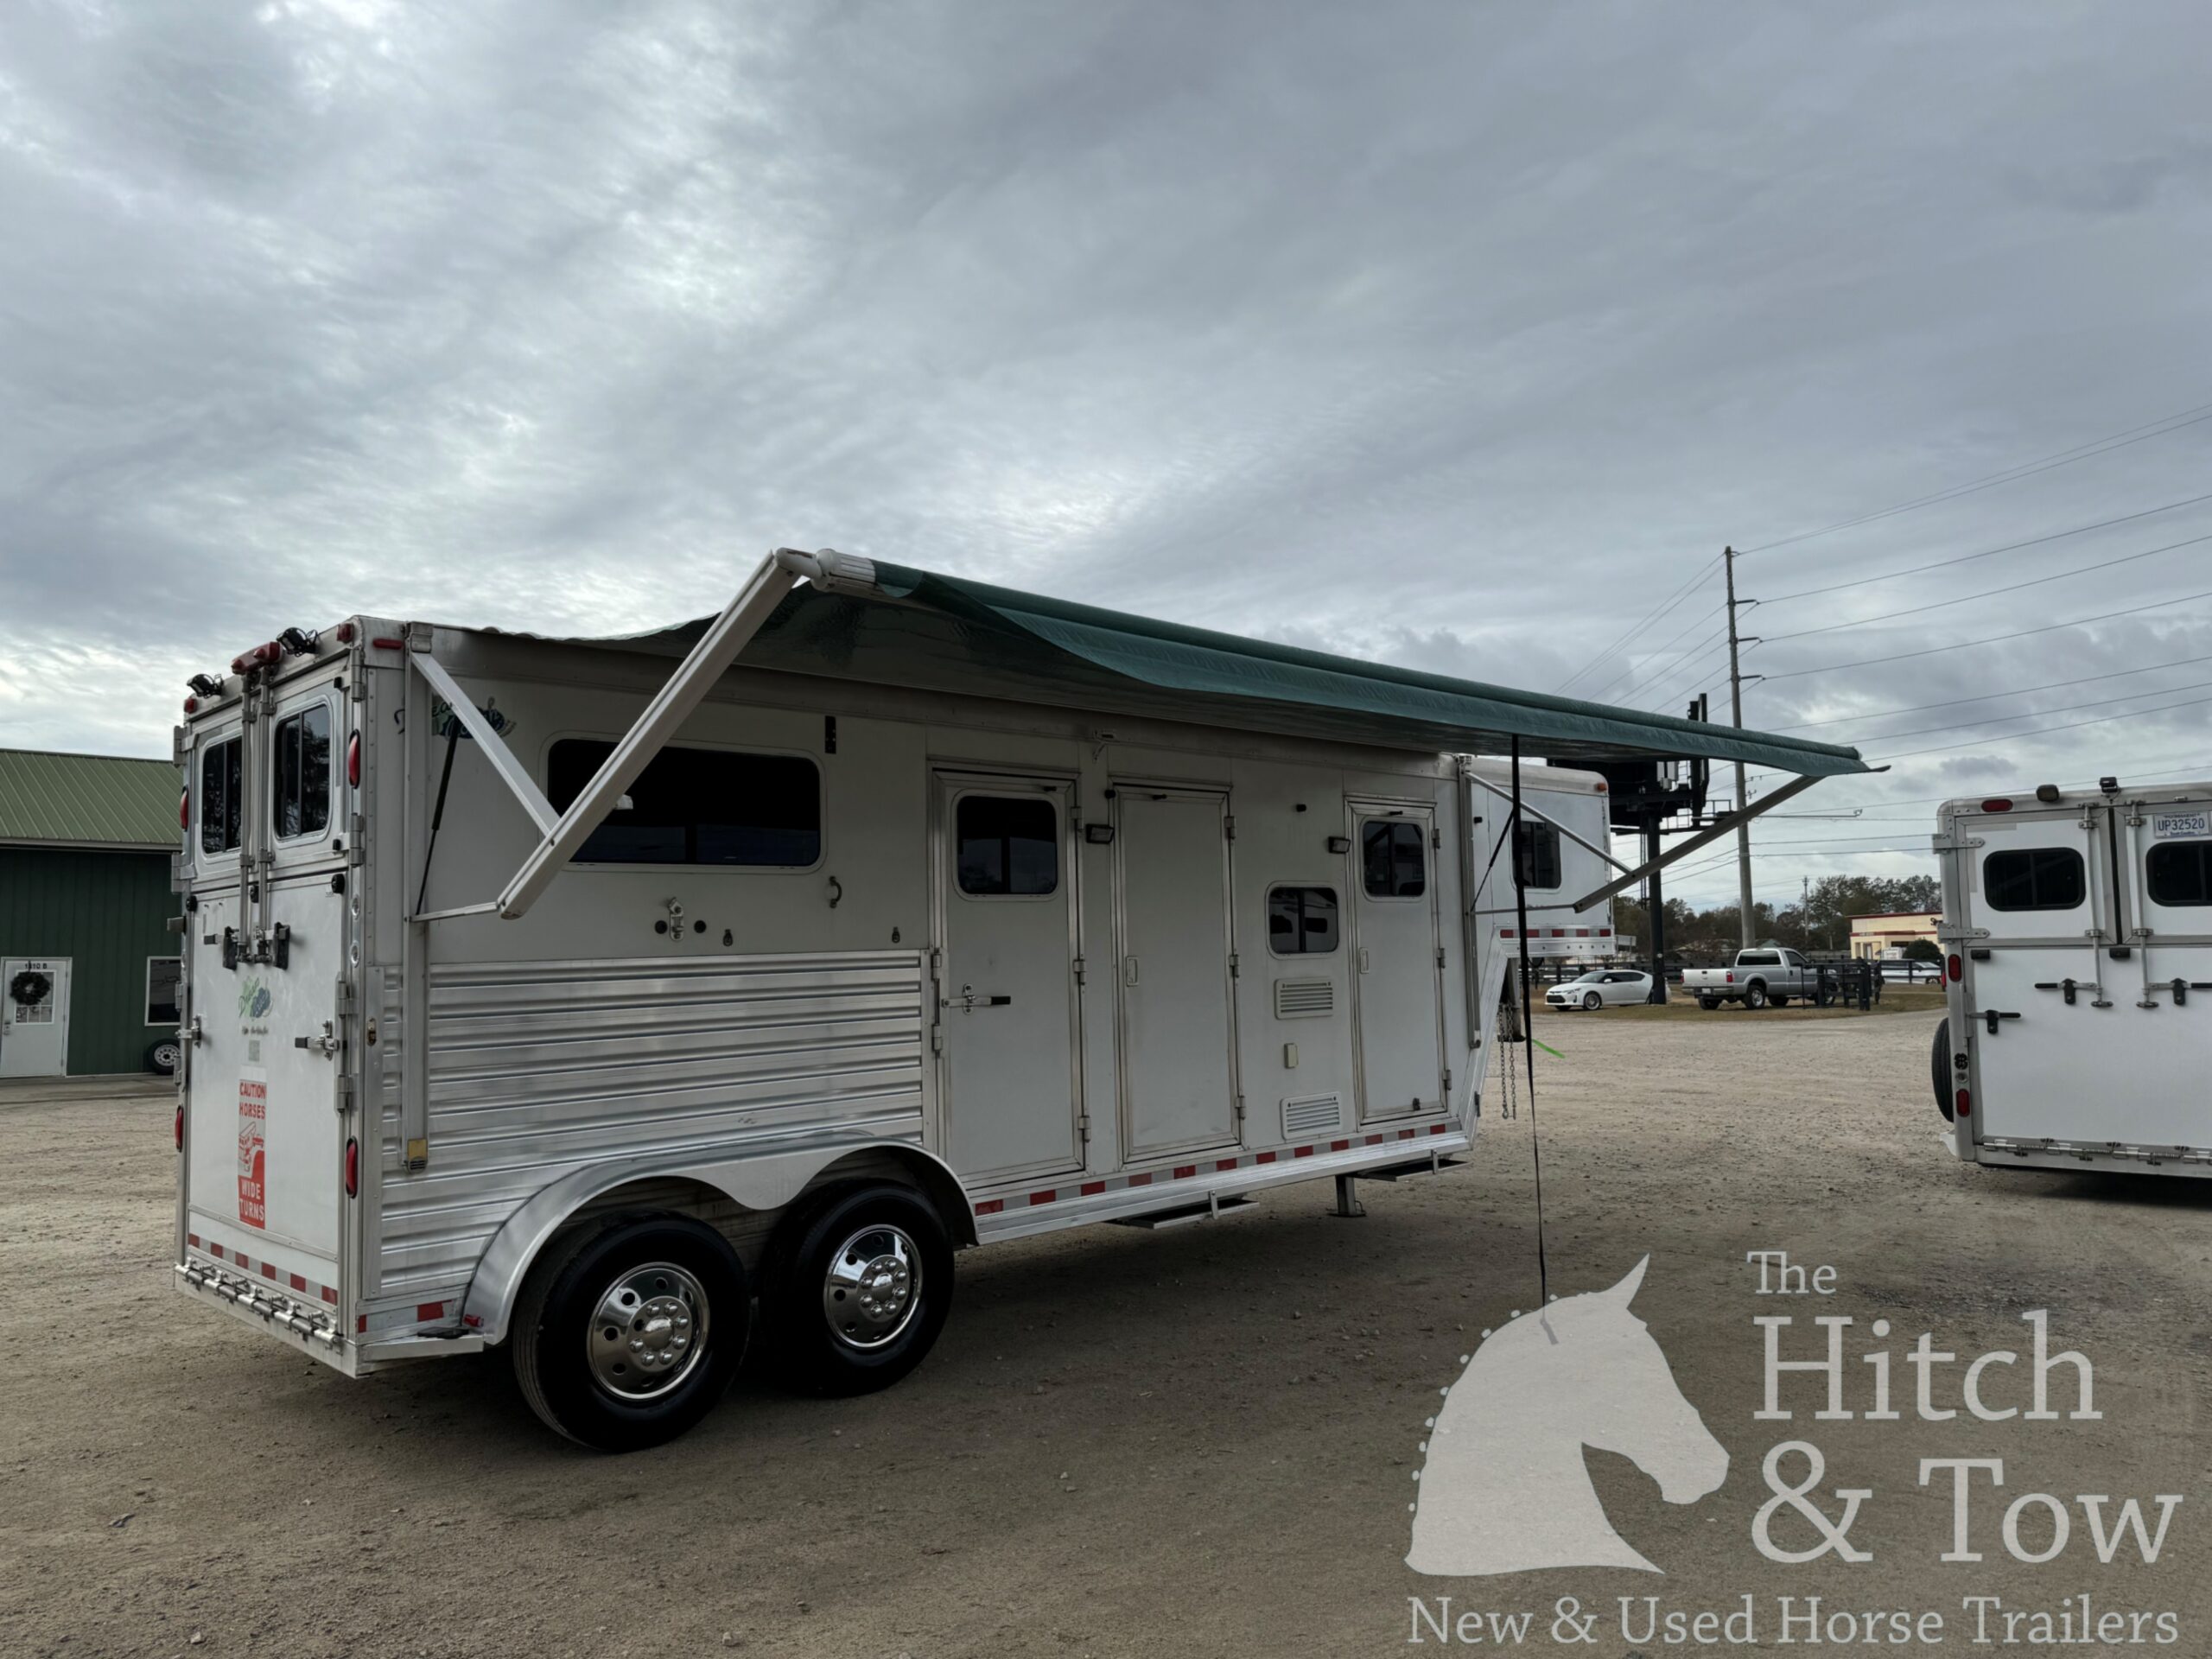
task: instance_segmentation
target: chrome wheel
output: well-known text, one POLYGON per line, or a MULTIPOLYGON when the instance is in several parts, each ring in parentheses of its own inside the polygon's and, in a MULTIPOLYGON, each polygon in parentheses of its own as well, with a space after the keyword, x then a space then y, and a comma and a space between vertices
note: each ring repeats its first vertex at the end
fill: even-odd
POLYGON ((921 1270, 919 1254, 912 1239, 902 1229, 886 1224, 872 1224, 849 1236, 831 1258, 822 1291, 822 1307, 832 1335, 845 1347, 863 1351, 879 1348, 896 1338, 908 1325, 920 1305, 921 1270))
POLYGON ((696 1368, 706 1351, 709 1310, 702 1286, 690 1272, 664 1262, 628 1269, 601 1292, 586 1338, 592 1376, 598 1389, 620 1401, 634 1402, 654 1399, 677 1388, 696 1368))

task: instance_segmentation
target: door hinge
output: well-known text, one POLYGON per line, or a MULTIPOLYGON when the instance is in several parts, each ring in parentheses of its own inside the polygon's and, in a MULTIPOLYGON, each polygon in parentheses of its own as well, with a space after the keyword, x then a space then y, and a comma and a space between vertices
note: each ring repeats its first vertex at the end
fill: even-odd
POLYGON ((1073 958, 1073 967, 1076 983, 1079 988, 1086 984, 1086 963, 1084 957, 1078 956, 1073 958))
POLYGON ((1087 1146, 1090 1139, 1090 1120, 1087 1112, 1078 1115, 1077 1122, 1081 1141, 1087 1146))
POLYGON ((336 1077, 334 1105, 336 1111, 342 1114, 350 1109, 354 1103, 355 1082, 352 1075, 341 1072, 336 1077))
POLYGON ((1232 842, 1236 839, 1236 821, 1233 815, 1224 815, 1224 821, 1225 840, 1232 842))
POLYGON ((1236 1120, 1240 1126, 1244 1122, 1246 1116, 1246 1102, 1244 1095, 1239 1093, 1235 1097, 1235 1108, 1236 1120))
POLYGON ((928 952, 928 964, 929 971, 932 978, 941 977, 942 958, 942 948, 932 946, 928 952))
POLYGON ((1236 953, 1231 952, 1229 957, 1229 971, 1233 980, 1240 976, 1240 968, 1239 958, 1236 953))
POLYGON ((1443 1093, 1448 1100, 1452 1081, 1452 1071, 1447 1068, 1443 1074, 1442 1081, 1443 1093))
POLYGON ((942 1024, 933 1023, 931 1028, 931 1048, 933 1055, 942 1054, 944 1049, 942 1024))
POLYGON ((1446 967, 1446 954, 1445 949, 1440 946, 1436 950, 1436 965, 1441 972, 1446 967))
POLYGON ((1441 845, 1441 832, 1440 827, 1432 825, 1432 850, 1440 850, 1441 845))

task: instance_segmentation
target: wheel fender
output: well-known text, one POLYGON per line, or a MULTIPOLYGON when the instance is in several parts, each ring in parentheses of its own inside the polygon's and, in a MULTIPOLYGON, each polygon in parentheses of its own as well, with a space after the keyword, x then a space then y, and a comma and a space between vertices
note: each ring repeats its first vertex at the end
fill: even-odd
POLYGON ((747 1210, 772 1211, 790 1204, 817 1177, 855 1154, 884 1152, 917 1166, 925 1193, 940 1207, 956 1243, 975 1243, 976 1235, 972 1207, 958 1179, 943 1160, 912 1141, 868 1141, 798 1152, 717 1160, 694 1153, 679 1159, 633 1159, 592 1165, 574 1172, 534 1193, 500 1228, 480 1261, 463 1302, 463 1329, 491 1344, 504 1341, 526 1274, 545 1245, 579 1210, 597 1198, 634 1181, 677 1178, 699 1181, 747 1210))

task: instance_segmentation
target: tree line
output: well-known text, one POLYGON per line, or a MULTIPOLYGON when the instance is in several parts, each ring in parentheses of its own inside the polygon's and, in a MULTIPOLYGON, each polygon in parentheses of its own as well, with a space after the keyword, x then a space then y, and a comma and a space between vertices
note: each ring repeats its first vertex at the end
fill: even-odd
MULTIPOLYGON (((1807 951, 1848 950, 1851 918, 1887 912, 1935 912, 1941 909, 1940 880, 1931 874, 1894 878, 1833 874, 1811 884, 1799 901, 1777 911, 1770 904, 1755 903, 1753 938, 1807 951)), ((1731 904, 1695 911, 1681 899, 1670 898, 1665 902, 1668 951, 1670 957, 1721 960, 1731 957, 1740 945, 1739 906, 1731 904)), ((1648 950, 1651 936, 1646 907, 1641 901, 1614 900, 1615 931, 1636 938, 1638 950, 1648 950)))

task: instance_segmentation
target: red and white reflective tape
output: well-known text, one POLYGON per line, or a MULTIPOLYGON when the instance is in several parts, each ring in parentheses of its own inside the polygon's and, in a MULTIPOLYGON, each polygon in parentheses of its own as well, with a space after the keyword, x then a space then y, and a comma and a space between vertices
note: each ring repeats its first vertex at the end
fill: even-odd
POLYGON ((1439 1123, 1427 1127, 1402 1128, 1392 1134, 1372 1134, 1176 1166, 1169 1170, 1140 1172, 1033 1191, 1027 1194, 982 1200, 975 1204, 975 1214, 980 1217, 1117 1191, 1196 1179, 1201 1172, 1215 1174, 1310 1157, 1323 1153, 1336 1153, 1450 1133, 1452 1124, 1439 1123))
POLYGON ((340 1299, 336 1288, 311 1281, 301 1274, 283 1269, 269 1262, 253 1260, 237 1249, 210 1240, 204 1241, 198 1234, 188 1233, 188 1243, 193 1249, 204 1250, 209 1256, 250 1274, 256 1274, 273 1284, 284 1287, 297 1294, 317 1296, 322 1302, 334 1306, 340 1299))
POLYGON ((385 1333, 442 1323, 450 1315, 458 1316, 461 1301, 458 1295, 443 1300, 386 1308, 356 1315, 356 1334, 385 1333))

